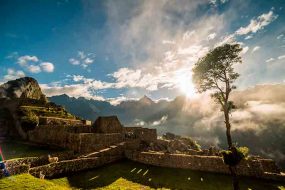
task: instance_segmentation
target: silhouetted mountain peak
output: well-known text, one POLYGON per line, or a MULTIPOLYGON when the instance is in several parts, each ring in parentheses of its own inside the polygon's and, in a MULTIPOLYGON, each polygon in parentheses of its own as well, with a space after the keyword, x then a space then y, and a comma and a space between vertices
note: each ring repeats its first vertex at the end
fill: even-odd
POLYGON ((154 101, 150 98, 147 96, 145 95, 141 98, 140 98, 138 102, 143 104, 150 105, 154 103, 154 101))

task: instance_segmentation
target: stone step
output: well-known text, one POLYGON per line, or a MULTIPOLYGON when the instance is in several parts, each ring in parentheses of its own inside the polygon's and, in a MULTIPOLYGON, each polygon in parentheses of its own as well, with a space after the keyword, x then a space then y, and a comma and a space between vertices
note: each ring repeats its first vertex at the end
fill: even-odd
POLYGON ((100 151, 93 152, 83 155, 82 155, 77 158, 86 158, 97 157, 101 157, 106 155, 111 154, 111 155, 115 153, 112 152, 117 149, 119 150, 121 148, 125 145, 125 142, 123 142, 115 145, 111 145, 110 147, 104 149, 98 150, 100 151))

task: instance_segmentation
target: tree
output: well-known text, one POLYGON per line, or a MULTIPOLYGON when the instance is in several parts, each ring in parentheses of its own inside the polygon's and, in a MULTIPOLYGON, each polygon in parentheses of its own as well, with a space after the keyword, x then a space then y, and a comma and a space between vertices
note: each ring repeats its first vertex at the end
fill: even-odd
POLYGON ((231 158, 236 161, 232 162, 228 161, 224 163, 229 164, 229 169, 233 178, 233 186, 235 190, 239 189, 238 177, 237 174, 236 165, 240 162, 238 149, 234 146, 232 141, 231 132, 230 113, 235 107, 232 101, 230 101, 230 94, 232 90, 237 88, 233 84, 235 80, 239 77, 239 74, 234 71, 234 64, 238 63, 242 63, 240 55, 242 49, 239 44, 224 44, 224 45, 217 47, 209 52, 194 65, 193 72, 193 81, 199 93, 209 91, 211 92, 211 96, 215 101, 221 105, 221 109, 224 115, 228 148, 224 157, 224 162, 226 158, 231 158))

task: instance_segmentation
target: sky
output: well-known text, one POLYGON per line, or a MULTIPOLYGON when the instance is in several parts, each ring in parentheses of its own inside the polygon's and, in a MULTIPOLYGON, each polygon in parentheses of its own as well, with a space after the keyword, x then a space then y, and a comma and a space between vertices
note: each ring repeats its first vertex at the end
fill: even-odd
POLYGON ((38 80, 44 92, 48 96, 64 94, 75 97, 83 97, 109 101, 115 104, 123 100, 141 98, 144 94, 155 100, 162 99, 172 99, 179 95, 195 96, 195 89, 191 79, 191 70, 196 61, 210 50, 224 43, 240 43, 243 48, 242 57, 244 63, 236 66, 236 70, 242 76, 236 81, 238 89, 243 89, 260 84, 269 84, 284 83, 285 77, 285 0, 279 0, 179 0, 175 1, 169 0, 118 0, 114 1, 70 0, 0 0, 0 83, 25 76, 33 77, 38 80))

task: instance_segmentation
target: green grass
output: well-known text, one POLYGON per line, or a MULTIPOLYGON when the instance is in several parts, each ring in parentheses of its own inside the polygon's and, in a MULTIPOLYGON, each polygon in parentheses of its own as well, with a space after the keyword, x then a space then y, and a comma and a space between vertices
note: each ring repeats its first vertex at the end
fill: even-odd
MULTIPOLYGON (((155 189, 159 188, 174 189, 184 189, 201 190, 199 189, 216 190, 222 189, 224 190, 231 189, 231 176, 209 173, 179 169, 163 168, 145 165, 128 161, 124 161, 96 169, 91 171, 83 172, 67 177, 50 180, 58 185, 70 187, 77 189, 96 189, 100 188, 115 189, 149 189, 153 188, 155 189)), ((264 190, 279 189, 283 184, 278 183, 247 178, 241 178, 241 189, 264 190)))
POLYGON ((76 119, 76 117, 69 113, 64 110, 65 109, 59 108, 55 108, 51 107, 48 109, 47 107, 31 106, 20 106, 19 110, 25 115, 25 113, 32 112, 36 115, 38 116, 49 117, 56 117, 68 119, 76 119))
MULTIPOLYGON (((231 176, 214 174, 202 172, 197 172, 188 170, 164 168, 149 166, 129 161, 122 161, 89 171, 81 172, 65 177, 48 180, 42 180, 35 178, 28 174, 24 174, 1 179, 0 182, 0 189, 9 189, 13 190, 28 189, 53 189, 57 190, 72 189, 90 189, 125 190, 174 189, 204 190, 224 190, 231 189, 231 176)), ((241 178, 240 181, 242 190, 285 190, 284 185, 276 182, 264 181, 247 178, 241 178)))
POLYGON ((45 155, 61 151, 63 150, 54 149, 51 149, 47 147, 41 147, 24 144, 20 142, 5 142, 0 144, 5 160, 18 158, 29 157, 34 157, 38 156, 45 155))
POLYGON ((28 174, 22 174, 20 175, 13 176, 6 178, 0 179, 0 189, 14 190, 27 190, 31 189, 40 190, 54 190, 52 189, 59 190, 66 190, 70 188, 62 186, 53 183, 47 180, 42 180, 34 177, 28 174))

